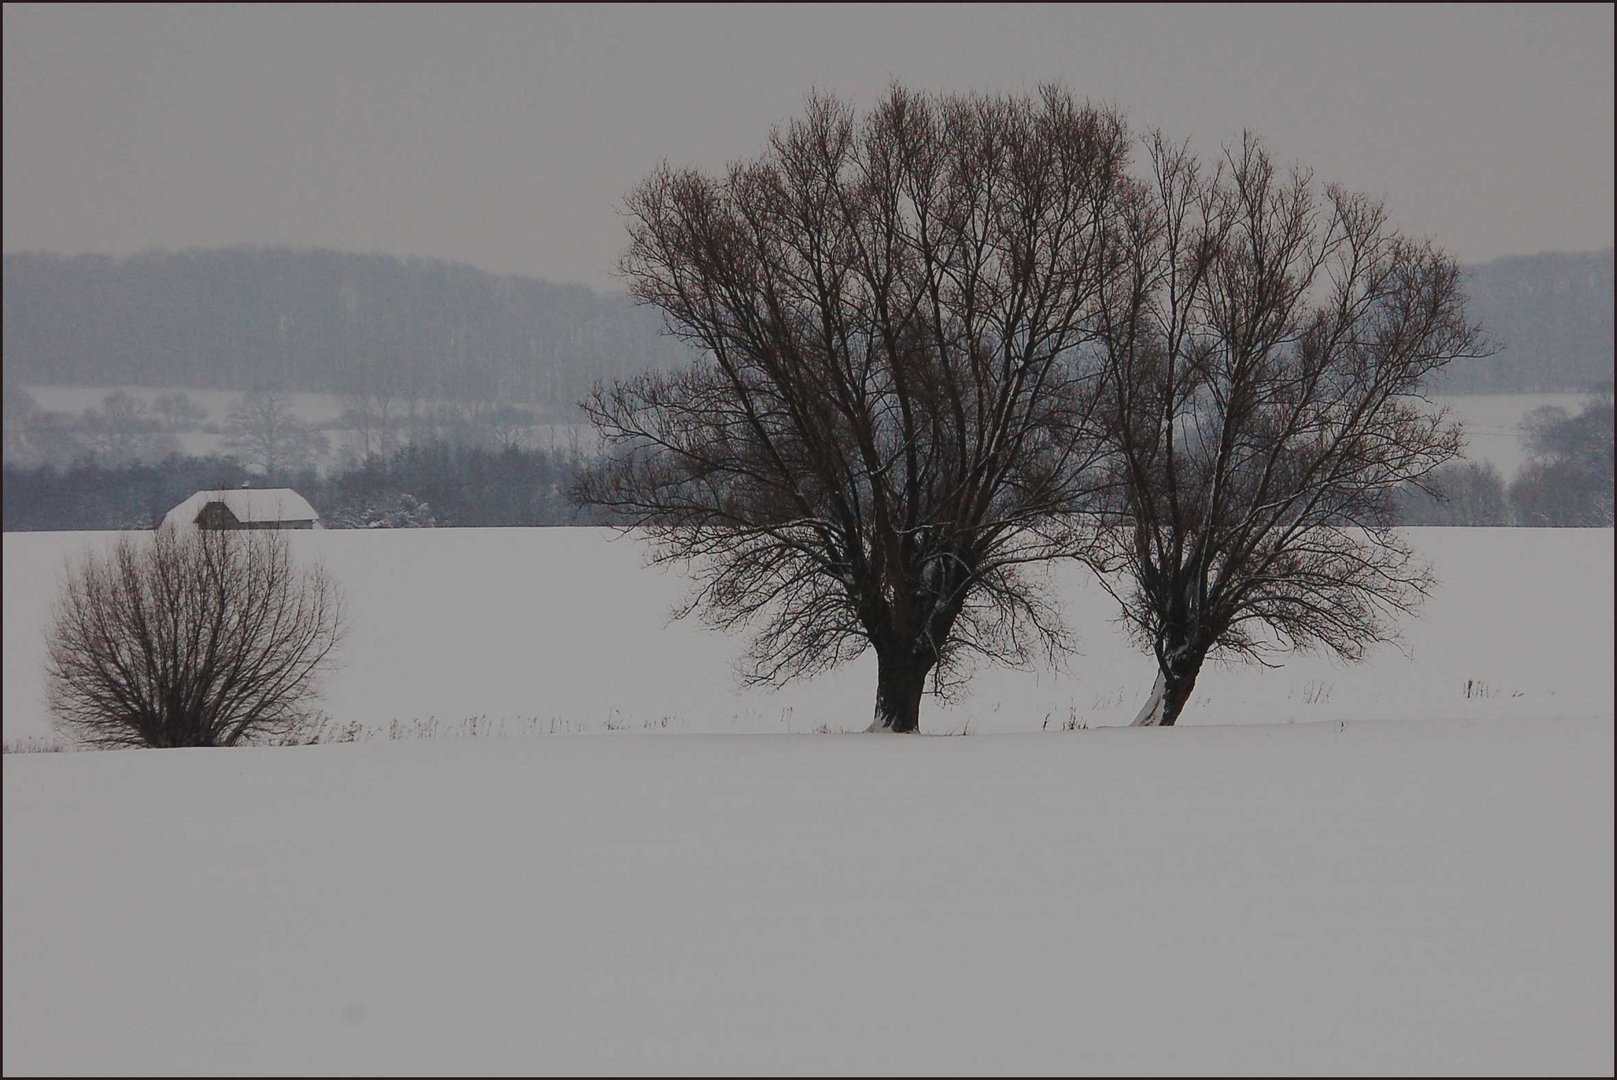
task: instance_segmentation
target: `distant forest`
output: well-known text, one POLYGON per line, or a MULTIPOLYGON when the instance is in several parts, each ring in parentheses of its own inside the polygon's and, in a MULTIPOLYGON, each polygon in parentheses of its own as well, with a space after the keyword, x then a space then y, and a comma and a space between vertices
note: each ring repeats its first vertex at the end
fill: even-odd
MULTIPOLYGON (((3 350, 7 385, 51 384, 156 386, 231 390, 268 389, 513 403, 536 406, 545 417, 563 418, 594 381, 677 364, 690 356, 683 345, 661 334, 659 317, 619 295, 521 277, 497 276, 448 262, 312 250, 236 248, 127 257, 9 254, 4 256, 3 350)), ((1495 357, 1453 365, 1433 389, 1443 393, 1580 392, 1611 381, 1613 360, 1613 251, 1504 258, 1469 269, 1473 311, 1501 350, 1495 357)))
POLYGON ((447 262, 321 251, 243 248, 127 257, 8 254, 4 256, 3 345, 7 384, 116 385, 369 394, 457 401, 522 402, 553 416, 568 413, 596 380, 678 363, 684 347, 660 334, 660 317, 618 296, 521 277, 501 277, 447 262))
POLYGON ((1455 362, 1441 373, 1434 389, 1444 393, 1504 393, 1583 392, 1612 383, 1614 286, 1613 248, 1595 252, 1555 253, 1503 258, 1467 268, 1471 311, 1501 351, 1485 359, 1455 362))

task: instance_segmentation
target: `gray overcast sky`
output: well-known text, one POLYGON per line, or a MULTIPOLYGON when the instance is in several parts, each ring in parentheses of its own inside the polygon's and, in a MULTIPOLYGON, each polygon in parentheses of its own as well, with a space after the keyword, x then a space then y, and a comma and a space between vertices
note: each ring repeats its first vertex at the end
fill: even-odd
POLYGON ((624 233, 614 207, 659 158, 713 169, 761 149, 770 125, 794 114, 811 85, 868 104, 892 78, 926 89, 1022 90, 1050 80, 1124 108, 1137 128, 1157 126, 1211 151, 1250 127, 1282 158, 1312 166, 1319 176, 1383 196, 1401 228, 1434 238, 1465 262, 1534 251, 1608 247, 1613 237, 1613 6, 1184 7, 1152 6, 515 7, 323 6, 199 7, 6 4, 4 11, 3 249, 113 252, 255 243, 452 258, 493 270, 608 285, 624 233))

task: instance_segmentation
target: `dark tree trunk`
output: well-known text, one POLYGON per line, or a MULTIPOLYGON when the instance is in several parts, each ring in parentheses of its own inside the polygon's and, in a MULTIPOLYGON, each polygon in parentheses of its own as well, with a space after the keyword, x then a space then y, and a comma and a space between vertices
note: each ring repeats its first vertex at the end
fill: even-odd
POLYGON ((931 665, 922 658, 911 656, 892 657, 878 653, 878 683, 874 719, 868 731, 874 732, 917 733, 920 702, 931 665))
POLYGON ((1206 655, 1204 651, 1182 643, 1165 648, 1165 658, 1159 664, 1159 671, 1151 695, 1130 726, 1173 726, 1193 691, 1206 655))

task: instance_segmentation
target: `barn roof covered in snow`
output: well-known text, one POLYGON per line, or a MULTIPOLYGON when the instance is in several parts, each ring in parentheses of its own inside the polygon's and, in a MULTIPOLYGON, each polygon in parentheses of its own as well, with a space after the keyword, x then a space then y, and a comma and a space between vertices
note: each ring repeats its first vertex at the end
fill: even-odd
POLYGON ((170 511, 164 518, 163 525, 192 526, 204 508, 215 502, 222 503, 241 524, 312 522, 318 518, 316 511, 301 495, 289 488, 266 489, 229 489, 197 492, 170 511))

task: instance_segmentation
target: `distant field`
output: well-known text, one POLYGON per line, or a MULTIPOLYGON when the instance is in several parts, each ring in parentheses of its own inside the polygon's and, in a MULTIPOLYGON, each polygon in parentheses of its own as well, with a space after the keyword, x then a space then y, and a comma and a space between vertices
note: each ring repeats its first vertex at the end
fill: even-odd
MULTIPOLYGON (((147 404, 164 393, 184 393, 208 412, 204 425, 225 427, 227 415, 242 397, 241 392, 177 387, 165 388, 126 386, 93 387, 36 385, 24 387, 42 409, 77 414, 100 405, 106 394, 124 391, 147 404)), ((328 469, 340 462, 348 429, 334 425, 341 417, 344 409, 337 395, 318 393, 286 393, 299 418, 310 425, 321 425, 331 445, 318 467, 328 469)), ((587 453, 597 444, 593 429, 586 423, 546 423, 536 424, 526 430, 525 446, 552 452, 567 452, 575 442, 587 453)), ((225 434, 194 430, 179 433, 177 437, 185 454, 197 456, 226 453, 225 434)), ((522 402, 504 402, 516 408, 532 408, 522 402)))
MULTIPOLYGON (((1536 407, 1557 406, 1576 412, 1585 398, 1578 394, 1526 394, 1522 395, 1460 395, 1435 397, 1435 403, 1449 407, 1466 424, 1469 432, 1468 459, 1492 463, 1508 483, 1527 458, 1516 427, 1524 416, 1536 407)), ((240 397, 240 392, 175 388, 128 387, 33 386, 25 387, 43 409, 76 413, 99 404, 105 395, 119 389, 149 403, 158 394, 182 391, 209 411, 208 423, 222 424, 227 413, 240 397)), ((576 424, 542 424, 535 427, 530 437, 532 447, 549 450, 566 449, 575 437, 586 449, 594 446, 594 431, 583 422, 576 424)), ((336 395, 313 393, 288 394, 300 418, 311 424, 329 423, 341 417, 342 408, 336 395)), ((180 436, 186 453, 201 454, 220 452, 223 438, 198 432, 180 436)), ((341 429, 328 432, 334 444, 329 466, 342 442, 341 429)))
MULTIPOLYGON (((221 424, 227 413, 242 397, 243 392, 179 387, 114 386, 97 387, 45 385, 29 385, 22 388, 32 395, 42 409, 75 413, 98 406, 106 395, 118 391, 125 392, 149 404, 155 397, 168 393, 184 393, 208 412, 207 423, 221 424)), ((343 411, 337 396, 323 393, 287 393, 299 417, 307 423, 321 423, 337 419, 343 411)))

